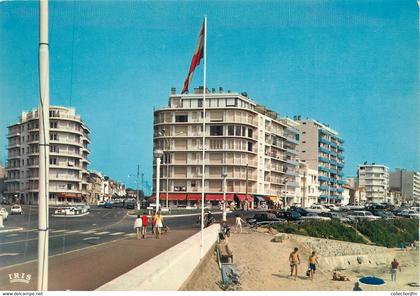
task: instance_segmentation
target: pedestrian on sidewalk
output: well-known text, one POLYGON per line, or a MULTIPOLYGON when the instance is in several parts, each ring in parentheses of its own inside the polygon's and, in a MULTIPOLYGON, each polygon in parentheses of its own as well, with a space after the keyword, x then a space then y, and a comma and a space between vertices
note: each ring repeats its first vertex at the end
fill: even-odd
POLYGON ((317 257, 315 251, 313 251, 311 255, 310 255, 308 260, 309 262, 309 268, 308 266, 309 276, 312 281, 316 270, 316 266, 317 264, 319 268, 318 256, 317 257))
POLYGON ((294 278, 296 281, 298 270, 298 264, 300 264, 300 258, 298 253, 298 249, 299 248, 295 247, 293 252, 290 253, 289 258, 289 259, 291 270, 290 276, 293 276, 294 274, 294 278))
POLYGON ((156 238, 159 239, 160 237, 161 232, 163 225, 163 218, 160 212, 158 212, 156 216, 155 226, 155 230, 156 238))
POLYGON ((154 212, 152 216, 152 235, 154 235, 156 230, 156 226, 157 212, 154 212))
POLYGON ((397 270, 399 270, 401 273, 401 268, 399 263, 395 257, 394 259, 391 263, 391 281, 396 281, 397 274, 397 270))
POLYGON ((239 233, 242 233, 242 222, 246 223, 245 222, 239 215, 240 214, 236 214, 235 223, 235 232, 238 232, 238 228, 239 229, 239 233))
POLYGON ((144 239, 147 232, 148 223, 148 219, 149 219, 146 213, 144 212, 142 216, 142 227, 141 232, 143 240, 144 239))
POLYGON ((134 228, 136 232, 137 239, 138 239, 139 241, 141 232, 142 226, 142 220, 140 216, 141 215, 137 215, 137 217, 134 222, 134 228))

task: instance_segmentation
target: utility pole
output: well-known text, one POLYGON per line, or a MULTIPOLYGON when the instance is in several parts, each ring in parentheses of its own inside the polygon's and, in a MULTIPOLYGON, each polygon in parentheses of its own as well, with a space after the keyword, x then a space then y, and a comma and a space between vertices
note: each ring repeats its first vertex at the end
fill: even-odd
MULTIPOLYGON (((245 201, 246 205, 248 201, 248 176, 249 178, 248 169, 249 167, 247 163, 246 168, 246 190, 245 201)), ((248 206, 246 208, 248 211, 248 206)))
POLYGON ((137 206, 137 210, 140 210, 139 193, 139 178, 140 170, 140 166, 138 163, 137 167, 136 184, 136 192, 137 206))
POLYGON ((303 185, 304 185, 303 189, 302 204, 302 208, 305 208, 306 204, 307 192, 307 185, 306 172, 306 168, 303 175, 303 185))
POLYGON ((40 16, 39 55, 39 75, 40 103, 38 111, 39 121, 39 188, 38 201, 39 205, 38 226, 38 278, 37 287, 39 291, 48 291, 48 259, 49 237, 48 205, 49 193, 49 56, 48 33, 48 0, 40 0, 40 16))

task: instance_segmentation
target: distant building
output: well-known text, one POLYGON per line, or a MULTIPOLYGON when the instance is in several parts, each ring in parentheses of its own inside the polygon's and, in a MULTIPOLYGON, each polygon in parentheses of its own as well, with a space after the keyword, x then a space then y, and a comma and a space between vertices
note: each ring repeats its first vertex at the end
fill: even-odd
POLYGON ((297 198, 296 203, 297 203, 304 207, 309 207, 313 204, 318 202, 319 195, 318 186, 319 188, 318 175, 318 170, 310 169, 306 163, 300 162, 299 165, 299 185, 296 191, 296 196, 297 198))
MULTIPOLYGON (((6 184, 5 182, 7 177, 7 173, 5 168, 0 164, 0 197, 4 197, 3 196, 6 190, 6 184)), ((1 199, 0 201, 1 203, 1 199)))
POLYGON ((325 203, 340 203, 343 198, 342 194, 344 190, 343 186, 345 183, 343 170, 344 166, 344 154, 343 141, 338 132, 323 124, 315 120, 309 119, 302 119, 298 116, 294 118, 299 123, 298 128, 301 134, 301 140, 298 147, 300 161, 305 162, 309 168, 318 171, 319 189, 319 195, 318 202, 325 203))
POLYGON ((411 171, 397 168, 397 169, 389 174, 389 183, 390 191, 394 192, 398 192, 401 197, 401 202, 415 202, 419 203, 420 199, 420 172, 411 171))
POLYGON ((388 202, 390 198, 387 198, 388 194, 389 184, 389 177, 388 168, 384 165, 378 164, 369 164, 359 165, 358 170, 358 180, 359 188, 364 188, 366 195, 367 202, 388 202))
MULTIPOLYGON (((88 148, 90 131, 73 108, 68 108, 51 105, 49 113, 50 128, 49 177, 49 195, 50 203, 62 203, 66 201, 85 201, 88 196, 87 188, 88 184, 87 179, 89 173, 87 167, 89 163, 88 156, 90 152, 88 148)), ((27 112, 22 112, 19 122, 8 127, 8 163, 6 168, 8 176, 6 194, 13 199, 19 199, 27 203, 36 204, 38 200, 39 160, 39 124, 38 109, 27 112)))
MULTIPOLYGON (((295 190, 298 185, 297 162, 296 158, 298 154, 296 147, 299 142, 299 132, 292 120, 281 118, 276 112, 256 103, 245 93, 224 92, 222 88, 210 91, 206 89, 206 148, 205 184, 202 184, 202 110, 204 88, 200 87, 189 94, 177 94, 174 88, 169 98, 169 106, 154 110, 154 150, 163 152, 160 181, 161 202, 163 206, 168 195, 169 205, 197 205, 201 200, 201 193, 204 185, 206 203, 216 204, 223 201, 224 181, 223 172, 226 172, 226 194, 227 201, 236 203, 239 207, 252 206, 252 202, 264 200, 276 202, 287 194, 287 201, 294 201, 295 190)), ((156 185, 156 163, 154 163, 154 183, 156 185)))

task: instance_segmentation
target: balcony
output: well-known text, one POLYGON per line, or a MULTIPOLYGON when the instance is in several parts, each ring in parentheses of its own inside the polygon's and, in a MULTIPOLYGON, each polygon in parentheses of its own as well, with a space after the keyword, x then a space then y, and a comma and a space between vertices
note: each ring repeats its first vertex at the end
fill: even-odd
POLYGON ((322 157, 317 158, 320 159, 318 160, 325 163, 329 163, 330 162, 329 159, 322 157))
POLYGON ((344 156, 342 154, 338 154, 337 157, 342 160, 344 159, 344 156))
POLYGON ((325 176, 318 176, 318 180, 321 181, 329 181, 329 178, 325 176))
POLYGON ((319 185, 319 190, 323 191, 327 191, 328 190, 328 186, 322 185, 320 187, 319 185))

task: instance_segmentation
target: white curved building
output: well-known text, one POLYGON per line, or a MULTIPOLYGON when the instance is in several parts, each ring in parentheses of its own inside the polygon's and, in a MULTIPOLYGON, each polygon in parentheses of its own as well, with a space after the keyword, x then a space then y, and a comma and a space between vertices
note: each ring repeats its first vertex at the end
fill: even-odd
MULTIPOLYGON (((50 203, 61 203, 67 201, 83 201, 87 196, 88 185, 87 178, 89 174, 87 168, 89 163, 88 156, 90 152, 88 146, 90 142, 89 135, 90 131, 73 108, 68 108, 57 106, 50 106, 50 138, 49 181, 50 203)), ((6 194, 15 199, 19 198, 28 203, 37 203, 38 199, 39 161, 39 125, 38 108, 28 112, 23 112, 18 123, 8 126, 8 142, 7 189, 6 194)))

